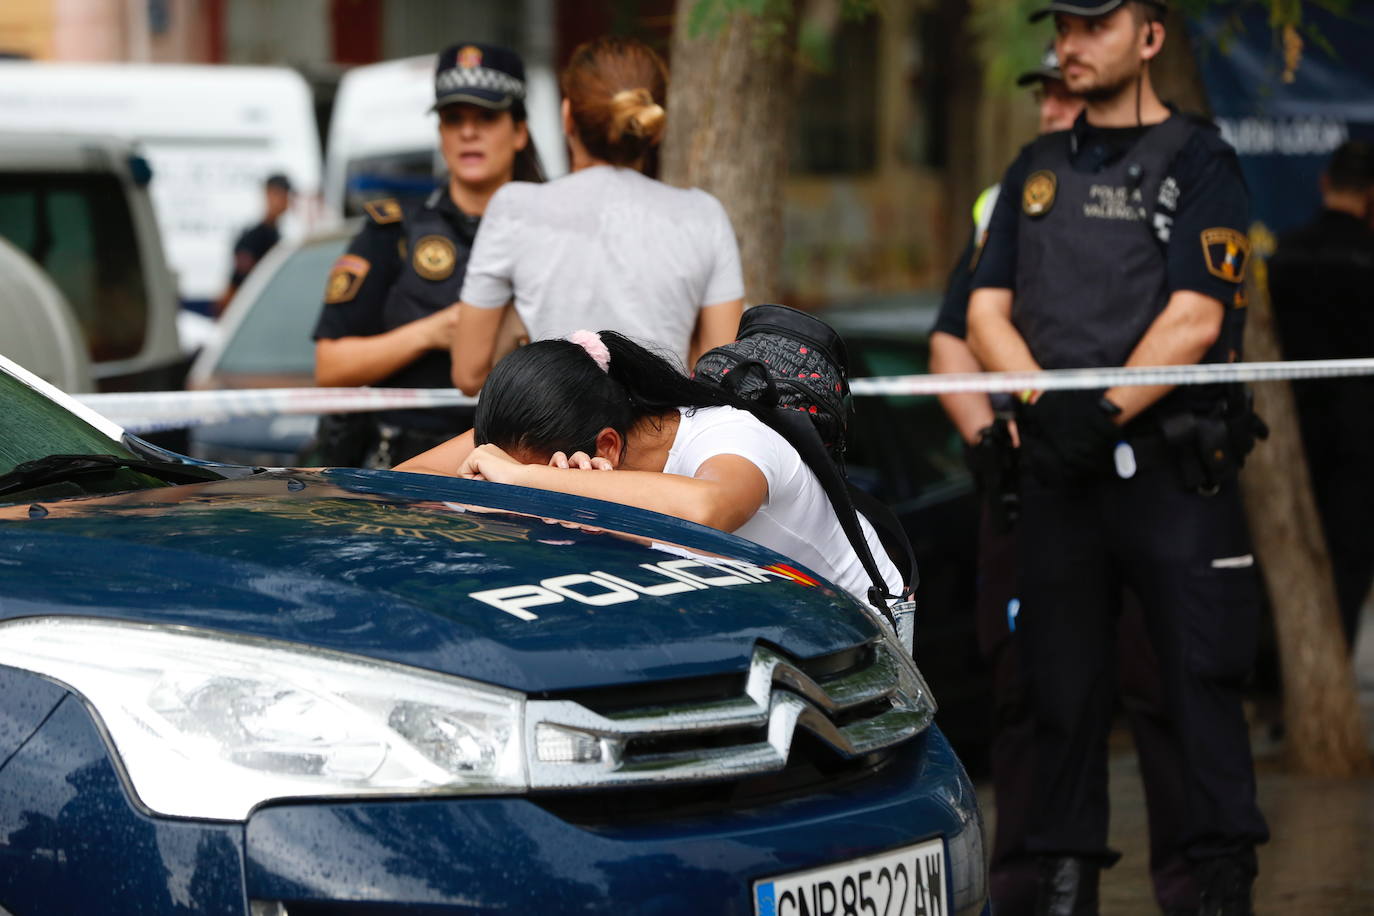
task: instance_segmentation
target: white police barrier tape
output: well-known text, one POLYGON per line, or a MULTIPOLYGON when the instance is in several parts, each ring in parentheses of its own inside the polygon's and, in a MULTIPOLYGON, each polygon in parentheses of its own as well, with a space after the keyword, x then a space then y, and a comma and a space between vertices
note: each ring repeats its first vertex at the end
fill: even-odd
POLYGON ((363 412, 381 410, 472 405, 477 401, 455 389, 359 388, 292 388, 78 394, 75 398, 132 433, 143 433, 217 423, 243 417, 363 412))
POLYGON ((1068 390, 1090 390, 1129 386, 1194 385, 1374 375, 1374 358, 1345 359, 1119 368, 1099 368, 1012 372, 958 373, 851 379, 851 390, 856 395, 931 395, 966 392, 1007 393, 1027 391, 1068 390))
MULTIPOLYGON (((361 412, 392 409, 446 407, 476 404, 476 399, 451 389, 356 388, 303 388, 295 389, 250 389, 207 391, 82 394, 77 399, 131 432, 138 433, 215 423, 239 417, 361 412)), ((1122 386, 1191 385, 1374 375, 1374 358, 1218 364, 1178 366, 896 376, 852 379, 850 388, 856 396, 927 395, 967 392, 1007 392, 1059 390, 1090 390, 1122 386)))

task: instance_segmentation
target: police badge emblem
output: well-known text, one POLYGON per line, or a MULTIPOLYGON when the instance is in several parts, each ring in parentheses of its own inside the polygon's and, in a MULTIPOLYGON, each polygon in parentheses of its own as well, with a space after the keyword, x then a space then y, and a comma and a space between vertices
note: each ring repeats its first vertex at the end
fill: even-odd
POLYGON ((457 62, 460 67, 467 69, 479 67, 482 65, 483 56, 481 49, 471 45, 467 45, 460 49, 457 54, 457 62))
POLYGON ((350 301, 356 296, 370 269, 370 262, 362 257, 351 254, 344 254, 338 258, 331 269, 326 285, 325 304, 338 304, 350 301))
POLYGON ((1057 187, 1057 178, 1051 170, 1041 170, 1029 175, 1023 189, 1023 211, 1027 216, 1038 217, 1048 212, 1054 203, 1057 187))
POLYGON ((421 238, 415 245, 412 261, 415 272, 426 280, 436 281, 445 279, 453 273, 456 261, 456 248, 452 241, 440 235, 428 235, 421 238))
POLYGON ((1227 281, 1238 282, 1242 279, 1250 252, 1250 244, 1248 238, 1238 230, 1226 227, 1216 227, 1205 230, 1200 234, 1206 267, 1211 274, 1227 281))

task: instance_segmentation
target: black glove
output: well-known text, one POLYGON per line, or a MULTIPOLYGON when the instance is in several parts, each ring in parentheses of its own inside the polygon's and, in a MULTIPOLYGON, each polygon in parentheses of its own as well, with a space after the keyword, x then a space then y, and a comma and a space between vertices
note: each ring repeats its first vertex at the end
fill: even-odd
POLYGON ((1005 457, 1012 448, 1011 438, 1006 422, 998 420, 979 430, 973 443, 966 445, 964 449, 965 462, 973 477, 977 488, 981 491, 985 491, 994 486, 1005 464, 1005 457))
POLYGON ((1109 473, 1112 468, 1112 449, 1122 435, 1112 419, 1121 409, 1104 397, 1104 389, 1067 391, 1047 391, 1024 411, 1025 434, 1023 459, 1030 472, 1047 484, 1059 485, 1109 473))

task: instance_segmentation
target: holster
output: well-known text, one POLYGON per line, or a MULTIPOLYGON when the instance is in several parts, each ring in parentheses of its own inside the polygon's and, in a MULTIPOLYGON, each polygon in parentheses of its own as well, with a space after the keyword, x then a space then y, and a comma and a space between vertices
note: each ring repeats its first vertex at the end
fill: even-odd
POLYGON ((965 458, 981 498, 985 500, 994 526, 1000 532, 1009 531, 1019 519, 1020 507, 1018 452, 1013 443, 1008 416, 998 414, 991 425, 982 430, 976 443, 965 447, 965 458))
POLYGON ((1253 394, 1239 385, 1226 386, 1224 397, 1211 409, 1183 411, 1160 417, 1157 424, 1185 488, 1204 493, 1215 492, 1225 480, 1239 471, 1246 457, 1259 439, 1267 438, 1269 431, 1263 420, 1253 411, 1253 394))

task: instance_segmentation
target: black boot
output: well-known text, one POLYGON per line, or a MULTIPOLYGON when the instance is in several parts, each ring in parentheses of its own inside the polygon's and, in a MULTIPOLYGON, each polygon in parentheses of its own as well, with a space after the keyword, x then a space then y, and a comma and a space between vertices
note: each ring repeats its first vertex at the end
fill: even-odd
POLYGON ((1199 861, 1195 866, 1195 872, 1200 890, 1199 916, 1253 916, 1252 889, 1257 870, 1255 854, 1252 850, 1245 853, 1220 856, 1199 861))
POLYGON ((1046 857, 1041 860, 1040 878, 1035 911, 1038 916, 1097 916, 1098 910, 1099 865, 1091 860, 1072 857, 1046 857))

